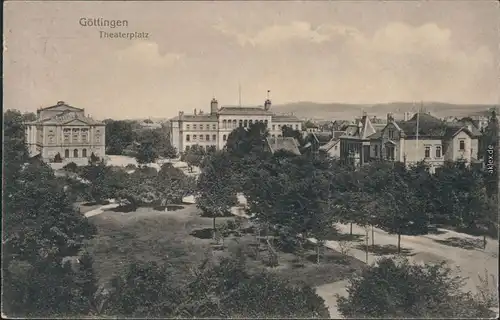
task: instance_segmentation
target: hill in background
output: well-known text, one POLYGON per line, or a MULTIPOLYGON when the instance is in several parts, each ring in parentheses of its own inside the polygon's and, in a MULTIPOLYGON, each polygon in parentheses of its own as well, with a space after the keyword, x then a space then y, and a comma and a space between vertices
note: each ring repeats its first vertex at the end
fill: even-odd
MULTIPOLYGON (((323 120, 336 119, 344 119, 348 120, 361 116, 364 110, 369 116, 386 117, 387 113, 392 112, 396 118, 402 118, 405 112, 416 112, 420 107, 420 103, 404 102, 381 103, 372 105, 364 104, 332 103, 297 102, 272 106, 273 111, 279 113, 292 113, 300 118, 323 120)), ((423 109, 438 117, 454 116, 459 117, 474 115, 487 115, 489 109, 495 107, 495 105, 474 104, 455 104, 436 102, 423 102, 423 109)))

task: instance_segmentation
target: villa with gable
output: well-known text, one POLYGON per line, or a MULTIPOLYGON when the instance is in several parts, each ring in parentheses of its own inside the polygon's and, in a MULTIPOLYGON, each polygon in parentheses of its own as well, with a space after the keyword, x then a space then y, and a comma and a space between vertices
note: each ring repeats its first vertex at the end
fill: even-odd
POLYGON ((345 134, 340 139, 340 150, 341 158, 354 164, 359 165, 376 160, 384 160, 400 162, 408 164, 414 164, 421 161, 427 162, 430 166, 432 171, 441 166, 447 161, 463 161, 468 164, 480 163, 478 154, 480 131, 473 125, 469 124, 445 122, 427 113, 420 112, 407 120, 406 115, 404 121, 396 121, 392 114, 388 114, 386 124, 380 125, 372 124, 369 118, 365 116, 355 125, 348 127, 345 134))
POLYGON ((92 153, 102 159, 105 155, 105 124, 99 121, 94 120, 89 115, 85 116, 85 110, 71 106, 60 100, 56 105, 37 110, 37 120, 25 123, 26 144, 31 157, 40 156, 45 162, 53 162, 58 154, 62 159, 64 163, 73 162, 80 164, 87 164, 92 153))

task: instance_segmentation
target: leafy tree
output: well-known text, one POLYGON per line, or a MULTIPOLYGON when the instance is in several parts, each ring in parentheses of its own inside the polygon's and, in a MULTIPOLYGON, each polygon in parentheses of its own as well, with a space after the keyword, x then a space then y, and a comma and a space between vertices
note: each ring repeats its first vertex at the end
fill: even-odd
POLYGON ((231 207, 236 204, 236 190, 234 186, 235 182, 231 173, 231 159, 228 153, 222 152, 218 152, 211 155, 206 166, 204 166, 198 179, 196 195, 197 201, 197 206, 206 214, 210 215, 213 219, 213 229, 215 238, 216 226, 216 217, 224 216, 228 214, 231 207))
POLYGON ((192 166, 196 166, 200 167, 202 164, 204 159, 207 154, 205 150, 202 146, 198 145, 192 145, 190 149, 185 151, 181 157, 181 161, 185 161, 191 169, 192 166))
POLYGON ((348 297, 338 297, 338 308, 343 317, 356 318, 481 318, 491 316, 491 311, 473 299, 471 294, 461 292, 465 281, 458 276, 454 276, 451 270, 445 266, 444 261, 440 264, 411 264, 405 259, 398 261, 387 258, 381 258, 377 264, 364 269, 360 276, 354 276, 349 279, 349 283, 347 287, 348 297))
POLYGON ((22 118, 24 122, 28 122, 35 121, 37 119, 37 115, 35 113, 31 112, 25 112, 22 116, 22 118))
POLYGON ((421 199, 417 196, 416 191, 409 186, 399 174, 395 173, 388 177, 388 183, 380 199, 380 204, 382 208, 379 216, 376 221, 379 227, 390 233, 394 233, 398 235, 398 252, 400 252, 401 234, 407 234, 414 235, 428 233, 428 214, 424 210, 425 206, 421 199))
POLYGON ((328 312, 323 299, 317 295, 311 287, 293 285, 273 274, 262 272, 255 274, 251 274, 244 268, 244 259, 223 259, 218 263, 204 262, 200 267, 193 270, 193 274, 186 285, 175 285, 175 279, 165 265, 160 265, 151 262, 131 265, 124 276, 114 279, 114 292, 108 313, 115 315, 141 317, 228 318, 246 318, 295 317, 320 318, 328 317, 328 312))
POLYGON ((4 220, 5 230, 2 241, 3 300, 3 309, 6 314, 16 316, 57 316, 74 315, 81 312, 86 313, 88 308, 77 301, 79 287, 74 274, 67 265, 62 264, 62 259, 67 256, 77 255, 86 240, 92 237, 96 232, 96 228, 73 207, 71 195, 66 192, 64 186, 49 166, 40 161, 27 161, 23 138, 24 135, 19 114, 6 112, 7 118, 5 130, 4 159, 4 167, 8 182, 4 186, 4 220))
POLYGON ((154 318, 169 317, 175 314, 178 305, 182 302, 183 294, 181 290, 174 287, 175 279, 168 271, 166 265, 159 265, 153 261, 146 263, 132 263, 128 268, 124 276, 116 277, 112 280, 113 293, 109 302, 107 313, 114 316, 150 317, 154 318))
POLYGON ((285 137, 290 137, 295 138, 298 142, 300 146, 304 146, 305 142, 302 133, 298 130, 294 130, 292 127, 284 126, 282 128, 282 136, 285 137))
POLYGON ((126 147, 132 144, 134 137, 132 123, 128 121, 119 120, 119 121, 112 120, 108 120, 106 123, 105 133, 106 143, 106 153, 113 155, 121 155, 126 147))
POLYGON ((184 174, 181 169, 175 168, 169 163, 165 163, 161 168, 157 176, 157 181, 158 189, 161 195, 161 201, 166 204, 175 203, 181 203, 183 197, 194 193, 196 188, 196 183, 193 177, 189 177, 184 174))
POLYGON ((259 154, 265 151, 266 139, 269 134, 266 125, 262 123, 254 123, 247 128, 239 127, 232 131, 229 135, 227 139, 226 146, 227 151, 233 155, 237 157, 243 158, 247 155, 254 153, 259 154))
POLYGON ((159 157, 159 153, 155 146, 157 137, 152 131, 148 130, 142 133, 139 137, 139 140, 136 146, 136 161, 140 164, 154 163, 159 157))

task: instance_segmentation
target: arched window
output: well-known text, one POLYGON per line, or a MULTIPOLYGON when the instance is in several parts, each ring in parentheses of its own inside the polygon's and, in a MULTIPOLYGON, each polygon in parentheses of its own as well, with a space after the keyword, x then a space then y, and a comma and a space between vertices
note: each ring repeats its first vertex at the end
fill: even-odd
POLYGON ((206 141, 209 141, 210 140, 210 136, 208 135, 206 135, 206 141))
POLYGON ((275 135, 273 133, 272 138, 275 138, 275 135))
POLYGON ((212 135, 212 140, 215 141, 216 139, 216 135, 212 135))
POLYGON ((268 125, 268 120, 266 120, 264 121, 266 128, 268 125))
POLYGON ((280 135, 279 133, 278 137, 282 137, 281 133, 280 135))
POLYGON ((227 128, 227 121, 225 120, 223 120, 223 128, 227 128))
POLYGON ((253 120, 249 120, 249 125, 250 127, 253 123, 253 120))
POLYGON ((82 149, 82 157, 86 158, 87 156, 87 150, 86 149, 82 149))
POLYGON ((239 127, 242 127, 243 125, 243 120, 239 120, 239 127))
POLYGON ((244 125, 242 126, 247 127, 248 125, 248 124, 247 120, 244 120, 244 125))
POLYGON ((69 149, 66 149, 65 152, 65 158, 69 158, 70 157, 70 153, 69 149))
POLYGON ((227 138, 226 135, 223 135, 223 141, 226 141, 227 138))
POLYGON ((73 153, 73 157, 76 158, 78 158, 78 149, 74 149, 73 153))
POLYGON ((232 124, 233 122, 233 128, 236 128, 237 126, 237 121, 235 120, 233 120, 232 124))

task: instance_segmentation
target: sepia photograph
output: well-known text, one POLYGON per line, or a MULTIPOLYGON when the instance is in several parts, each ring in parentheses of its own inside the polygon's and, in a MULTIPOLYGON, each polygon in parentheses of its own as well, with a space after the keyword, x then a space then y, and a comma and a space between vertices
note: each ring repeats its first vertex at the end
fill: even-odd
POLYGON ((492 319, 499 317, 499 222, 500 2, 495 0, 433 1, 327 1, 35 1, 13 0, 3 2, 2 284, 1 289, 2 319, 234 318, 249 319, 449 318, 492 319))

